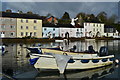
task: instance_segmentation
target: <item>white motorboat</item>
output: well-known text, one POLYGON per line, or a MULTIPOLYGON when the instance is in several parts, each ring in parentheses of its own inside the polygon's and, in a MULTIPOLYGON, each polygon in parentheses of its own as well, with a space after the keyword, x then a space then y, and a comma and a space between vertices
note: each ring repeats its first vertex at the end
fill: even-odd
POLYGON ((101 67, 106 66, 112 64, 113 64, 114 60, 114 55, 108 55, 107 48, 105 47, 101 47, 100 51, 98 52, 96 52, 92 51, 92 47, 90 47, 91 50, 83 52, 79 52, 67 51, 65 52, 57 48, 47 48, 41 49, 41 53, 40 54, 36 53, 32 54, 31 52, 30 57, 30 61, 32 65, 35 65, 33 66, 37 69, 48 69, 48 70, 52 69, 53 70, 58 69, 61 74, 62 74, 66 71, 64 70, 82 69, 89 69, 101 67))

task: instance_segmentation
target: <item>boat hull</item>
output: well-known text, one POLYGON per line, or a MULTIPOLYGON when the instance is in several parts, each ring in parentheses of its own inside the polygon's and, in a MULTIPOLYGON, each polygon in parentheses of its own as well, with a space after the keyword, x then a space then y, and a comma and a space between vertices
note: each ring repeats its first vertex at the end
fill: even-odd
MULTIPOLYGON (((101 67, 106 66, 112 64, 113 64, 113 62, 112 58, 114 58, 114 56, 113 55, 104 57, 94 57, 92 58, 93 57, 89 58, 80 57, 79 54, 77 59, 76 56, 73 56, 73 58, 74 62, 69 62, 71 63, 68 62, 65 68, 66 69, 70 70, 79 69, 84 70, 85 69, 89 69, 101 67)), ((54 70, 59 69, 58 65, 55 58, 51 55, 39 55, 39 58, 35 64, 34 65, 35 68, 40 69, 48 69, 51 70, 49 69, 54 70)), ((37 58, 38 56, 38 55, 35 56, 34 54, 29 57, 33 58, 37 58)))

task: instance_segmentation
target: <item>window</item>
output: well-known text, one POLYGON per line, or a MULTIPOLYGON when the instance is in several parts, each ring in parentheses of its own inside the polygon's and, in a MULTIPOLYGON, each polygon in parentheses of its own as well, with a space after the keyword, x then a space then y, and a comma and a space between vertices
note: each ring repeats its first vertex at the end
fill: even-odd
POLYGON ((10 18, 10 22, 11 21, 14 19, 10 18))
POLYGON ((14 36, 14 33, 12 32, 11 31, 10 36, 14 36))
POLYGON ((37 20, 34 20, 34 23, 37 23, 37 20))
POLYGON ((97 30, 98 32, 98 29, 97 30))
POLYGON ((115 35, 113 32, 113 37, 115 35))
POLYGON ((23 23, 23 19, 21 19, 22 24, 23 23))
POLYGON ((95 24, 92 25, 95 27, 95 24))
POLYGON ((32 32, 30 32, 30 36, 32 36, 32 32))
POLYGON ((5 25, 2 25, 1 28, 5 28, 5 25))
POLYGON ((101 23, 100 26, 101 28, 101 23))
POLYGON ((93 31, 95 31, 95 28, 93 28, 93 31))
POLYGON ((84 30, 87 31, 87 29, 84 30))
POLYGON ((45 31, 48 29, 44 28, 44 32, 45 31))
POLYGON ((97 26, 98 28, 98 23, 97 26))
POLYGON ((21 26, 21 29, 23 29, 23 26, 21 26))
POLYGON ((87 26, 87 23, 85 23, 85 26, 87 26))
POLYGON ((34 36, 36 36, 36 34, 38 33, 34 32, 34 36))
POLYGON ((28 26, 26 26, 26 29, 28 29, 28 26))
POLYGON ((26 32, 26 36, 28 36, 28 32, 26 32))
POLYGON ((53 31, 55 31, 55 28, 53 28, 53 31))
POLYGON ((34 28, 35 31, 37 29, 35 25, 34 28))
POLYGON ((5 34, 5 32, 1 32, 1 34, 5 34))
POLYGON ((79 32, 76 32, 76 36, 78 37, 79 36, 79 32))
POLYGON ((28 20, 26 20, 26 23, 28 23, 28 20))
POLYGON ((79 29, 76 30, 79 31, 79 29))
POLYGON ((23 34, 25 33, 21 32, 21 36, 25 35, 23 34))
POLYGON ((82 27, 81 30, 82 32, 82 27))
POLYGON ((10 27, 13 28, 12 24, 10 27))
POLYGON ((53 37, 55 37, 55 33, 53 33, 53 37))

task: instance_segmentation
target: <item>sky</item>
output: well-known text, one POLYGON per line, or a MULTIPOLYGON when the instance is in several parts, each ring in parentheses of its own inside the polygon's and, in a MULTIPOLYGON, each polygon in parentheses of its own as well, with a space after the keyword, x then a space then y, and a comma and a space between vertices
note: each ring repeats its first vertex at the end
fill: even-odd
POLYGON ((34 2, 2 2, 2 11, 5 11, 7 9, 11 9, 15 12, 19 11, 18 10, 22 11, 26 13, 28 11, 32 11, 32 12, 40 15, 43 16, 48 15, 46 14, 50 13, 54 16, 58 18, 63 17, 61 16, 65 13, 63 12, 67 12, 69 13, 71 18, 77 17, 76 16, 77 14, 81 12, 83 12, 89 14, 93 14, 97 15, 99 13, 103 11, 107 13, 108 17, 112 15, 113 14, 117 15, 118 17, 118 2, 36 2, 32 1, 34 2))

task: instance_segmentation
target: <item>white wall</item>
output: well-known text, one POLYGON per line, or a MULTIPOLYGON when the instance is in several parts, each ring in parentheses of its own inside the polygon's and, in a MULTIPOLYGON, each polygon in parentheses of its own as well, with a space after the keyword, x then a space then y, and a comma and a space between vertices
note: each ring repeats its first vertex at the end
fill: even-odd
POLYGON ((65 35, 68 31, 69 35, 69 37, 72 37, 79 38, 84 36, 81 34, 81 32, 83 33, 83 30, 85 29, 81 28, 60 28, 60 35, 61 37, 65 37, 65 35), (79 32, 80 34, 78 35, 76 35, 76 32, 79 32))
POLYGON ((48 38, 49 34, 48 34, 50 31, 51 36, 49 37, 53 38, 53 34, 55 34, 55 37, 59 37, 59 28, 51 27, 43 27, 42 30, 44 39, 45 37, 48 38), (45 31, 45 29, 46 29, 46 30, 45 31))
POLYGON ((94 36, 95 37, 98 31, 99 33, 101 34, 97 36, 100 37, 102 37, 104 34, 104 24, 100 23, 84 23, 84 36, 89 37, 93 37, 94 36), (91 35, 90 33, 91 31, 91 35))

